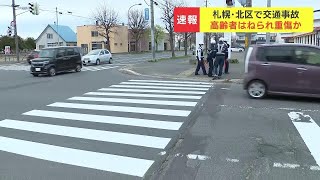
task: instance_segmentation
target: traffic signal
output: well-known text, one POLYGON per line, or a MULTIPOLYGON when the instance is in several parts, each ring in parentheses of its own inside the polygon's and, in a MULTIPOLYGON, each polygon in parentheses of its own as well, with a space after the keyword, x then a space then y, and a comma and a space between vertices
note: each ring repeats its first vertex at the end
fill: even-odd
POLYGON ((233 6, 234 4, 234 0, 226 0, 227 7, 228 6, 233 6))
POLYGON ((8 28, 7 32, 8 36, 11 36, 12 34, 12 29, 9 25, 8 28))
POLYGON ((36 3, 28 3, 29 7, 29 10, 31 14, 35 15, 39 15, 39 5, 36 3))
POLYGON ((31 14, 35 15, 35 10, 34 3, 28 3, 29 5, 29 10, 31 14))

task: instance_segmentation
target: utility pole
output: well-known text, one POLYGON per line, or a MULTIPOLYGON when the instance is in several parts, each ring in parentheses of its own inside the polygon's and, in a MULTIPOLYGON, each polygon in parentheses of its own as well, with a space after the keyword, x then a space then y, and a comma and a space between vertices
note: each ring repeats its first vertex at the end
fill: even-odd
POLYGON ((57 32, 58 36, 57 34, 58 39, 58 43, 57 46, 61 45, 60 44, 59 40, 60 42, 59 35, 59 29, 58 16, 58 10, 56 6, 56 22, 57 32))
MULTIPOLYGON (((251 43, 251 33, 246 33, 245 43, 245 47, 247 50, 250 45, 251 43)), ((252 7, 252 0, 246 0, 246 7, 252 7)))
POLYGON ((16 9, 15 0, 12 0, 13 16, 14 31, 15 41, 16 56, 18 63, 19 61, 19 44, 17 32, 16 13, 16 9))
POLYGON ((152 60, 155 61, 155 37, 154 33, 155 29, 154 22, 154 0, 150 0, 150 4, 151 18, 151 38, 152 54, 152 60))
MULTIPOLYGON (((270 34, 268 31, 266 34, 266 44, 270 44, 270 34)), ((267 0, 267 7, 271 7, 271 0, 267 0)))

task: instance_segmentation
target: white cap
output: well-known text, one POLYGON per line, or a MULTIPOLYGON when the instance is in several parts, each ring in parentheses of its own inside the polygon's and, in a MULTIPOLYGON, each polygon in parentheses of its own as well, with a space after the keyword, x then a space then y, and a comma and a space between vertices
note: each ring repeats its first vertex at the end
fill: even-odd
POLYGON ((224 38, 225 37, 221 37, 220 36, 219 41, 225 41, 224 38))

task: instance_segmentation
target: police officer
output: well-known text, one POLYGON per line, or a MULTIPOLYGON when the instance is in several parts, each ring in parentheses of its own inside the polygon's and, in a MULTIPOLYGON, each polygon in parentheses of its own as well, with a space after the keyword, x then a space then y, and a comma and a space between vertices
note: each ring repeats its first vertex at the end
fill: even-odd
POLYGON ((215 42, 212 42, 210 46, 210 49, 208 53, 207 60, 209 65, 208 76, 211 77, 213 76, 214 60, 215 56, 216 58, 217 48, 215 42))
POLYGON ((202 45, 204 45, 200 43, 196 53, 197 63, 197 67, 195 73, 195 75, 199 75, 199 71, 201 67, 202 70, 204 75, 207 75, 206 70, 204 64, 204 55, 202 45))
POLYGON ((227 49, 227 44, 225 43, 223 38, 220 38, 217 47, 217 51, 215 60, 214 65, 214 70, 215 74, 213 79, 221 79, 224 64, 225 60, 225 53, 228 48, 227 49), (219 67, 219 71, 218 73, 218 69, 219 67))

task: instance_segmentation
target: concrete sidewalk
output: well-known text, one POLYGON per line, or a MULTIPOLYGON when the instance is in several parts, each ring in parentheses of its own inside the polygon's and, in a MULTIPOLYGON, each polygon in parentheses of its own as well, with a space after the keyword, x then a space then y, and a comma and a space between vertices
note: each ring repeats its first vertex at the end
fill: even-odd
MULTIPOLYGON (((163 60, 156 62, 148 62, 136 65, 128 66, 120 70, 120 71, 131 74, 138 75, 150 76, 155 77, 173 78, 180 79, 194 79, 202 81, 210 81, 213 79, 209 77, 202 74, 201 69, 199 72, 200 75, 196 76, 195 75, 196 64, 190 63, 190 60, 194 60, 193 56, 189 57, 186 57, 173 59, 169 59, 163 60)), ((239 63, 235 64, 230 64, 229 74, 224 74, 220 81, 240 81, 243 79, 244 71, 244 53, 233 53, 232 59, 238 59, 239 63)), ((208 71, 208 65, 207 68, 207 73, 208 71)))

